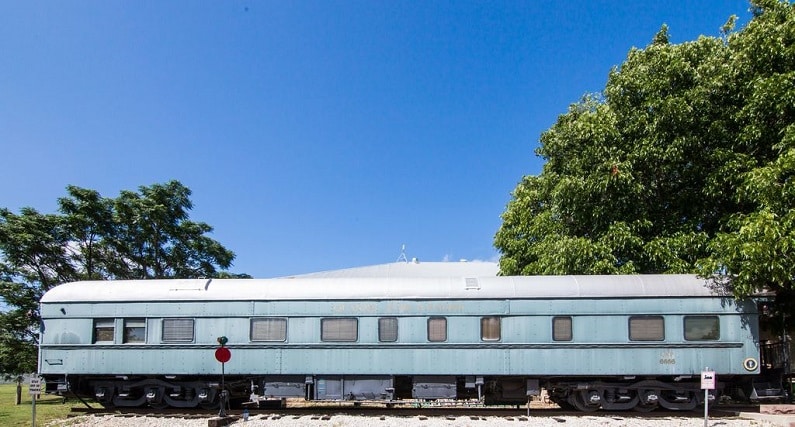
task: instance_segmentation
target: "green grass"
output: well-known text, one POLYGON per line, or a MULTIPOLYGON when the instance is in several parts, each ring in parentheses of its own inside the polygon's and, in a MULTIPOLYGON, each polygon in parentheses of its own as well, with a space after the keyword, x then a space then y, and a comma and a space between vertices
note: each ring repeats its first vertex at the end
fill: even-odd
MULTIPOLYGON (((29 394, 27 384, 22 384, 22 404, 15 405, 16 384, 0 384, 0 426, 31 426, 32 420, 32 398, 29 394)), ((43 426, 55 420, 65 420, 72 407, 84 406, 75 399, 70 399, 64 405, 62 397, 42 394, 37 400, 36 405, 36 426, 43 426)))

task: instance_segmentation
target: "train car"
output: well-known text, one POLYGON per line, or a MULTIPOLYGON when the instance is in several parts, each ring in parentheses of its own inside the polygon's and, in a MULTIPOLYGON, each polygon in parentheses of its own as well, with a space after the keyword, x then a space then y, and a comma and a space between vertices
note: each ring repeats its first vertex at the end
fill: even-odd
POLYGON ((562 406, 587 411, 600 409, 649 411, 658 407, 687 410, 703 403, 699 374, 707 368, 716 372, 720 388, 745 389, 760 372, 757 307, 753 300, 739 301, 710 287, 705 280, 689 275, 547 276, 497 277, 496 266, 452 263, 399 264, 277 279, 222 280, 218 279, 74 282, 56 286, 41 299, 40 371, 48 391, 90 396, 106 406, 214 407, 219 404, 222 365, 214 358, 219 336, 227 337, 231 358, 224 366, 223 388, 234 401, 257 401, 295 397, 323 401, 335 400, 376 401, 393 404, 408 400, 469 400, 489 404, 522 404, 545 388, 551 399, 562 406))

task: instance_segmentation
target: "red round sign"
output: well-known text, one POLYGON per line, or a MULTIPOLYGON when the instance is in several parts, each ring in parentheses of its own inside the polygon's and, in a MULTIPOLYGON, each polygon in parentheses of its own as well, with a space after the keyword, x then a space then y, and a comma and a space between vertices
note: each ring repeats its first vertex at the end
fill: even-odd
POLYGON ((231 358, 231 353, 229 349, 225 347, 221 347, 215 350, 215 357, 219 362, 224 363, 228 362, 231 358))

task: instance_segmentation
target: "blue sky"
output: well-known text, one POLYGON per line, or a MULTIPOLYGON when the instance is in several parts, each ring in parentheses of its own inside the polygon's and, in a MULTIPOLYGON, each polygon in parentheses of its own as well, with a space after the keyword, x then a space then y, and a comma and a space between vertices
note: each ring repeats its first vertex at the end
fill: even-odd
POLYGON ((26 205, 51 214, 68 184, 94 189, 110 198, 122 191, 177 179, 193 191, 191 219, 214 226, 212 236, 238 255, 230 271, 268 277, 393 262, 406 244, 406 255, 423 261, 498 260, 492 242, 510 193, 523 175, 539 174, 542 160, 533 155, 540 136, 573 101, 604 88, 609 70, 623 61, 630 48, 646 46, 664 22, 675 44, 703 35, 715 36, 731 14, 739 15, 739 27, 749 21, 748 1, 360 1, 264 1, 242 0, 192 1, 0 1, 0 206, 16 211, 26 205))

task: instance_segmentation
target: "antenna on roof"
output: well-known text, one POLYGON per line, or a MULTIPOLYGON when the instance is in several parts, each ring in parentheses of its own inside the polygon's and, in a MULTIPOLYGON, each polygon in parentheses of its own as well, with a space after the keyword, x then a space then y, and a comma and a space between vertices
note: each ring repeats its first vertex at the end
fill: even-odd
POLYGON ((406 246, 404 243, 401 248, 401 252, 396 262, 403 262, 408 263, 408 260, 406 256, 405 251, 406 246))

